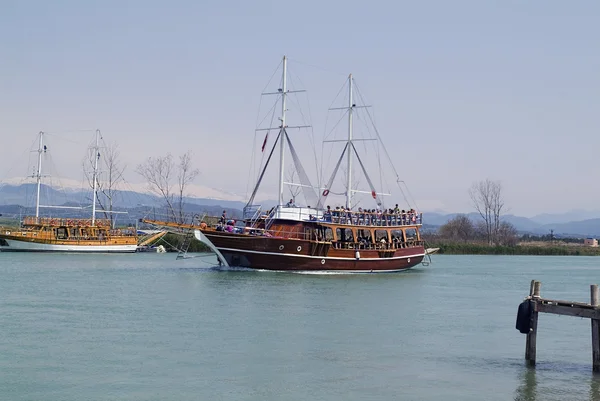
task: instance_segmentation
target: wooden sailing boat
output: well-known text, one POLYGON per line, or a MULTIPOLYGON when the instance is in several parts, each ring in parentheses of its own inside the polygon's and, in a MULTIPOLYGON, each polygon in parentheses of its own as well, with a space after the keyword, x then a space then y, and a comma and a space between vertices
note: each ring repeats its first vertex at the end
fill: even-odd
MULTIPOLYGON (((422 262, 426 252, 419 233, 423 216, 412 210, 404 211, 381 209, 382 203, 380 196, 375 190, 353 144, 352 122, 353 112, 357 107, 353 102, 353 78, 349 76, 349 103, 347 108, 349 118, 348 136, 346 144, 332 177, 325 188, 320 188, 318 197, 311 185, 302 185, 307 192, 313 191, 316 207, 297 207, 284 204, 284 153, 287 145, 296 164, 298 159, 287 132, 286 117, 286 98, 290 92, 287 87, 287 58, 283 57, 282 88, 272 93, 281 97, 281 112, 279 133, 244 211, 244 219, 241 227, 223 220, 211 226, 202 221, 199 225, 184 225, 163 221, 143 220, 148 223, 179 229, 186 229, 198 239, 207 243, 215 250, 221 262, 229 265, 257 269, 285 271, 395 272, 410 268, 422 262), (279 142, 280 149, 279 174, 279 204, 270 211, 263 210, 261 206, 252 204, 268 164, 279 142), (378 206, 377 210, 354 210, 352 203, 352 155, 356 155, 371 187, 371 194, 378 206), (325 207, 325 202, 330 192, 331 184, 346 152, 347 158, 347 187, 345 208, 332 210, 325 207)), ((307 179, 303 170, 297 163, 296 168, 307 179)))
POLYGON ((42 177, 42 165, 43 155, 47 150, 44 144, 44 132, 39 132, 38 163, 35 176, 37 185, 36 206, 35 216, 24 217, 20 229, 0 228, 0 239, 4 239, 8 245, 0 248, 4 251, 85 252, 117 252, 121 253, 137 251, 137 234, 135 228, 119 229, 112 229, 110 219, 96 219, 96 203, 98 184, 99 137, 100 133, 96 130, 96 141, 94 149, 92 214, 90 219, 72 218, 62 218, 40 217, 40 207, 54 207, 40 205, 40 193, 42 177))

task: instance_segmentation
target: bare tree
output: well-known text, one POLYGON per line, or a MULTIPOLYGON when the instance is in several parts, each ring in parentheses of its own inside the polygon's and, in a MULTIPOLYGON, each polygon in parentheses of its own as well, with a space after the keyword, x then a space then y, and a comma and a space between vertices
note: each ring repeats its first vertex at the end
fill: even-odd
POLYGON ((518 234, 516 229, 510 222, 503 221, 500 225, 498 230, 497 241, 499 245, 509 246, 513 246, 517 245, 518 239, 518 234))
POLYGON ((189 151, 184 154, 180 156, 178 170, 178 200, 177 198, 178 205, 179 223, 184 223, 184 197, 188 194, 185 194, 186 187, 196 178, 199 173, 199 170, 192 167, 191 155, 191 151, 189 151))
POLYGON ((459 214, 445 224, 440 227, 439 232, 442 237, 447 238, 453 240, 460 240, 466 242, 474 238, 475 234, 475 227, 472 221, 465 215, 459 214))
POLYGON ((179 158, 179 164, 176 166, 171 154, 161 157, 150 157, 143 163, 137 166, 136 171, 139 174, 147 181, 149 191, 160 197, 165 201, 169 217, 180 224, 184 222, 184 200, 186 188, 195 178, 199 174, 198 170, 192 168, 191 154, 189 151, 179 158), (174 189, 175 185, 174 180, 176 178, 178 186, 174 189))
POLYGON ((502 187, 500 182, 487 179, 486 180, 473 183, 469 191, 473 205, 484 221, 486 238, 489 244, 492 245, 496 242, 501 223, 500 218, 504 205, 504 200, 502 194, 502 187))
POLYGON ((126 166, 122 166, 120 160, 120 152, 116 143, 112 143, 98 152, 94 151, 90 152, 88 159, 83 161, 85 174, 91 188, 94 188, 93 175, 89 171, 94 168, 95 158, 99 158, 102 162, 103 167, 97 177, 97 191, 95 195, 97 202, 104 214, 105 218, 111 220, 111 227, 114 228, 115 220, 113 211, 114 199, 118 191, 117 186, 123 179, 123 174, 126 166))

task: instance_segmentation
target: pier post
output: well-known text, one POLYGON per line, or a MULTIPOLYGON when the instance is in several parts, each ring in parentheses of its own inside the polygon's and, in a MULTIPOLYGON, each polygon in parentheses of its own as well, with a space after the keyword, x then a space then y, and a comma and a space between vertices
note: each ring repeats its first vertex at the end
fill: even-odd
MULTIPOLYGON (((591 319, 592 337, 592 347, 593 369, 594 372, 600 372, 600 319, 591 319)), ((599 293, 599 289, 598 285, 591 285, 591 305, 596 308, 600 308, 599 293)))
MULTIPOLYGON (((527 335, 526 341, 526 345, 525 358, 529 366, 535 366, 536 362, 536 344, 537 334, 538 316, 538 312, 534 301, 530 301, 531 307, 533 309, 531 313, 531 327, 530 331, 527 335)), ((540 298, 541 282, 539 281, 532 280, 530 288, 530 296, 533 298, 540 298)))

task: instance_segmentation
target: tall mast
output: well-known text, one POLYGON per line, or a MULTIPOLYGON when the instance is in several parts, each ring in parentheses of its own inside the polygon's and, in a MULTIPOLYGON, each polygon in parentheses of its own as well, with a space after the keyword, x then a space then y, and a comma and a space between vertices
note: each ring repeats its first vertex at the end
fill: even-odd
POLYGON ((38 217, 39 219, 40 199, 41 182, 42 174, 42 155, 44 151, 43 138, 44 132, 40 130, 39 135, 38 161, 36 178, 37 184, 36 208, 36 222, 38 217))
POLYGON ((353 134, 353 81, 352 74, 349 74, 348 80, 349 92, 348 124, 348 138, 347 161, 347 180, 346 203, 346 208, 351 210, 352 182, 352 153, 351 149, 353 134))
POLYGON ((282 96, 282 100, 281 102, 282 106, 281 115, 280 121, 281 119, 280 144, 280 157, 279 180, 279 205, 283 205, 284 187, 284 163, 285 145, 285 141, 286 115, 286 107, 287 85, 287 58, 285 55, 283 58, 282 96))
POLYGON ((93 192, 92 215, 92 220, 91 224, 93 227, 95 223, 96 213, 96 208, 97 186, 98 162, 100 156, 99 151, 99 140, 100 130, 96 129, 96 138, 94 150, 94 157, 93 180, 93 192))

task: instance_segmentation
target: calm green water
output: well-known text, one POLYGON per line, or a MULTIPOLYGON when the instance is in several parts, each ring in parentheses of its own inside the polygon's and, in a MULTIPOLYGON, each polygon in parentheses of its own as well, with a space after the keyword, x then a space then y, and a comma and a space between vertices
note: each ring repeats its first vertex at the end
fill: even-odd
POLYGON ((398 274, 370 275, 312 275, 267 272, 221 271, 206 268, 207 257, 176 261, 173 254, 90 255, 18 254, 0 253, 0 400, 492 400, 600 400, 600 375, 591 375, 591 323, 586 319, 540 315, 537 370, 526 369, 523 358, 526 337, 514 329, 517 306, 528 292, 530 279, 542 280, 542 295, 553 298, 589 301, 589 284, 600 282, 600 258, 564 257, 434 256, 434 265, 398 274))

